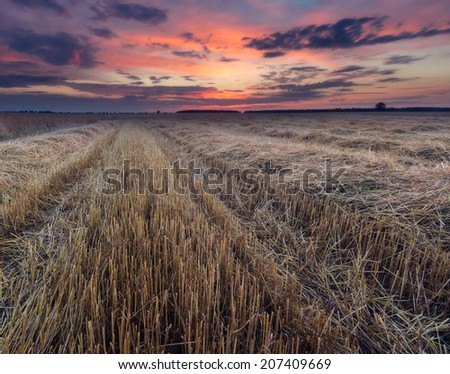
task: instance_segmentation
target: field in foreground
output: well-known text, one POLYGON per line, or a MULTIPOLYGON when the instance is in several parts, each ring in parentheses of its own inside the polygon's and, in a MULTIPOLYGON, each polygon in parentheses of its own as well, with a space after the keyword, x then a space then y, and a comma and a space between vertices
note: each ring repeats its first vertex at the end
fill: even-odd
POLYGON ((389 115, 381 114, 297 114, 293 115, 247 114, 196 114, 156 115, 138 119, 103 121, 0 142, 0 160, 2 283, 1 350, 5 353, 344 353, 448 353, 450 349, 450 167, 450 115, 440 113, 389 115), (164 171, 179 159, 184 167, 192 159, 197 167, 226 175, 233 169, 259 171, 255 180, 263 186, 268 177, 277 176, 271 188, 250 192, 244 178, 233 178, 231 191, 205 192, 203 178, 195 178, 196 193, 177 193, 173 178, 163 179, 164 171), (167 194, 150 193, 129 170, 123 174, 125 192, 105 194, 104 172, 109 168, 122 169, 126 159, 134 169, 153 169, 154 185, 161 186, 167 180, 167 194), (329 184, 325 174, 315 172, 307 189, 288 194, 285 186, 294 186, 305 170, 322 170, 329 164, 342 172, 338 184, 329 184))

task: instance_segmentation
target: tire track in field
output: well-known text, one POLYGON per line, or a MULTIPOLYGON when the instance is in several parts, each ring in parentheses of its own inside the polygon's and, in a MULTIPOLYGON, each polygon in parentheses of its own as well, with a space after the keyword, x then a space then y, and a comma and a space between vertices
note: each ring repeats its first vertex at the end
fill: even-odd
POLYGON ((0 246, 3 257, 3 268, 4 304, 0 319, 4 328, 17 307, 33 293, 35 285, 43 281, 42 272, 49 264, 51 259, 57 256, 61 246, 70 239, 70 229, 76 226, 70 209, 78 204, 82 204, 83 196, 75 190, 86 180, 88 170, 100 166, 106 153, 115 142, 120 128, 115 128, 94 138, 81 152, 74 153, 68 160, 47 174, 44 179, 31 180, 21 191, 11 205, 3 208, 1 219, 0 234, 0 246), (19 293, 10 290, 21 289, 19 293))
POLYGON ((29 182, 36 178, 37 175, 44 175, 50 171, 52 167, 62 163, 70 157, 74 157, 77 153, 81 153, 94 139, 104 134, 111 129, 112 123, 82 126, 46 133, 34 136, 29 136, 5 142, 0 142, 0 157, 2 166, 0 172, 0 190, 3 195, 3 200, 5 203, 14 199, 21 191, 27 187, 29 182))

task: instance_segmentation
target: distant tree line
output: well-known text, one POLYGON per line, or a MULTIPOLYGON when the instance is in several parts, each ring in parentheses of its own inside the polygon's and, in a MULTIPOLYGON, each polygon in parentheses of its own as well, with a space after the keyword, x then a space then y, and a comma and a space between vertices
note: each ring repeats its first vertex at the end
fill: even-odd
POLYGON ((177 113, 241 113, 240 111, 234 110, 200 110, 202 109, 197 110, 193 109, 195 110, 185 110, 177 111, 177 113))
MULTIPOLYGON (((176 111, 176 113, 315 113, 338 112, 381 112, 379 111, 388 112, 450 112, 450 107, 402 107, 404 108, 387 107, 385 103, 380 102, 373 108, 345 108, 323 109, 281 109, 259 110, 250 110, 241 112, 237 110, 209 110, 197 109, 176 111)), ((77 115, 75 114, 108 115, 141 115, 160 114, 160 111, 152 112, 73 112, 63 112, 23 110, 21 111, 0 111, 0 113, 26 113, 49 114, 70 114, 77 115)))
POLYGON ((390 107, 385 109, 377 108, 346 108, 324 109, 299 109, 277 110, 268 110, 246 111, 243 113, 315 113, 338 112, 381 112, 379 111, 388 112, 450 112, 450 108, 446 107, 412 107, 398 108, 390 107))

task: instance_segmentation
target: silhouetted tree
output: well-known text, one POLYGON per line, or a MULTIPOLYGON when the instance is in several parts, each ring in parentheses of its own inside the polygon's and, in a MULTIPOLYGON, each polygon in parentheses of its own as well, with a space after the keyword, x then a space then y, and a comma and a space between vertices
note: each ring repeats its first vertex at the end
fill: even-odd
POLYGON ((376 104, 375 108, 378 110, 385 110, 387 106, 386 105, 385 103, 381 102, 380 102, 376 104))

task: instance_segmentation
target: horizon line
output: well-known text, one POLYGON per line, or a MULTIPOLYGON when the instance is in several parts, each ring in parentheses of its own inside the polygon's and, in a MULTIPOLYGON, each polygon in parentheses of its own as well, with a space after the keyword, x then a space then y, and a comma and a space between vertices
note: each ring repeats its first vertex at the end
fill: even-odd
POLYGON ((372 112, 407 111, 450 111, 450 107, 418 106, 411 107, 388 107, 383 109, 379 109, 372 107, 334 108, 330 108, 290 109, 271 109, 249 110, 221 109, 188 109, 173 111, 128 111, 119 111, 115 112, 107 111, 63 111, 41 110, 1 110, 0 113, 12 113, 45 114, 97 114, 101 115, 114 114, 173 114, 182 113, 180 114, 198 113, 271 113, 286 113, 319 112, 372 112))

